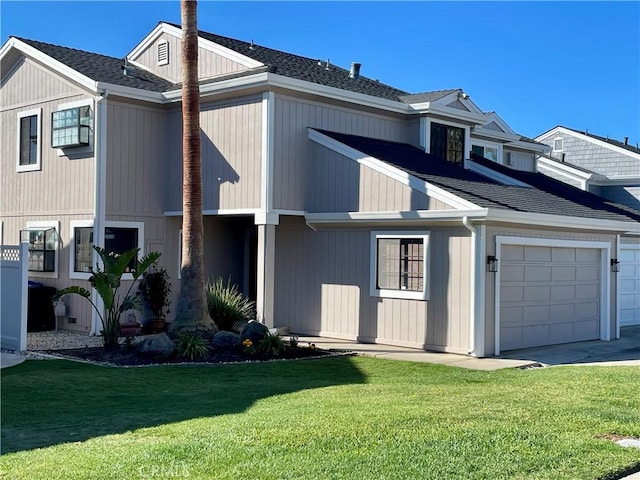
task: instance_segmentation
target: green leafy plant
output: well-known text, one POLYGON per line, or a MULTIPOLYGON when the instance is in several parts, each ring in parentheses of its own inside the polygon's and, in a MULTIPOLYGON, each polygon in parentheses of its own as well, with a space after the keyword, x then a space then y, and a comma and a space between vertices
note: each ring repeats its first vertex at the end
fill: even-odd
POLYGON ((197 333, 184 333, 179 336, 177 340, 177 352, 179 357, 183 357, 192 360, 205 357, 210 352, 210 347, 206 338, 197 333))
POLYGON ((298 348, 299 344, 299 340, 297 336, 295 335, 291 335, 289 341, 289 346, 291 349, 295 349, 298 348))
POLYGON ((157 264, 154 264, 149 271, 145 272, 139 284, 139 292, 142 297, 149 307, 156 319, 165 319, 167 314, 170 313, 169 307, 171 303, 170 299, 171 289, 171 285, 169 280, 169 276, 165 268, 158 268, 157 264))
POLYGON ((87 299, 97 312, 102 324, 103 345, 107 349, 117 347, 120 331, 120 315, 128 310, 136 310, 141 311, 141 305, 140 298, 131 292, 133 286, 140 276, 149 269, 154 262, 160 257, 160 253, 153 252, 137 260, 133 268, 129 267, 130 263, 138 256, 139 248, 135 248, 120 254, 109 252, 99 246, 93 246, 94 250, 98 253, 103 267, 96 265, 95 269, 90 268, 91 275, 89 279, 91 286, 95 289, 102 300, 104 312, 91 300, 91 291, 79 286, 71 286, 59 291, 55 297, 58 298, 66 294, 77 294, 87 299), (132 280, 122 299, 119 294, 122 278, 125 273, 131 273, 132 280))
POLYGON ((286 345, 284 341, 278 333, 274 333, 268 332, 263 339, 260 344, 260 351, 268 356, 278 356, 286 349, 286 345))
POLYGON ((239 332, 238 328, 255 317, 255 302, 251 301, 243 294, 239 291, 237 285, 231 283, 229 278, 225 284, 219 276, 213 283, 209 282, 206 287, 206 292, 209 315, 216 325, 219 330, 232 331, 239 332))

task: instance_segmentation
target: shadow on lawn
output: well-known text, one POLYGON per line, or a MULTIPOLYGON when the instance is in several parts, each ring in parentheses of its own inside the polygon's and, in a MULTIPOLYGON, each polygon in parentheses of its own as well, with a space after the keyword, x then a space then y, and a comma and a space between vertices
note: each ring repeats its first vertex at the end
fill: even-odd
POLYGON ((260 399, 310 389, 366 382, 366 377, 355 365, 352 357, 332 357, 332 358, 245 364, 195 366, 191 365, 136 368, 108 368, 65 361, 29 361, 2 372, 1 453, 15 452, 50 446, 67 442, 80 442, 91 438, 191 419, 243 412, 260 399))

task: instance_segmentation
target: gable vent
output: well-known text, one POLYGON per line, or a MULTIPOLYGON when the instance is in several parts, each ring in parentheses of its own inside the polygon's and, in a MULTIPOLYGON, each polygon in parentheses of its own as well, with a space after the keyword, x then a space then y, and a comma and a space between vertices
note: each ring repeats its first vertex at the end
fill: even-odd
POLYGON ((167 65, 169 62, 169 46, 168 41, 164 40, 157 43, 157 57, 158 65, 167 65))

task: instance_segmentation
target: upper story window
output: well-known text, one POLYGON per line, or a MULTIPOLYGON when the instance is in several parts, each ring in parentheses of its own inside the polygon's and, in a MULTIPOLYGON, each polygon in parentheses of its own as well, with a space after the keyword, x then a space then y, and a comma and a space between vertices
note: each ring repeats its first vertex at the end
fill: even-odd
POLYGON ((555 151, 562 151, 563 149, 563 138, 556 138, 555 140, 554 138, 553 149, 555 151))
POLYGON ((89 106, 83 106, 57 111, 52 113, 52 130, 51 143, 53 148, 62 148, 89 145, 90 140, 91 120, 91 110, 89 106))
POLYGON ((431 123, 430 136, 430 154, 454 163, 462 164, 464 160, 465 142, 465 130, 462 128, 436 123, 431 123))
POLYGON ((484 146, 478 145, 472 145, 472 152, 478 155, 495 162, 498 162, 498 151, 499 151, 497 147, 484 146))
POLYGON ((17 157, 16 168, 18 172, 41 170, 41 144, 40 140, 41 134, 41 109, 36 109, 18 113, 18 120, 17 157))

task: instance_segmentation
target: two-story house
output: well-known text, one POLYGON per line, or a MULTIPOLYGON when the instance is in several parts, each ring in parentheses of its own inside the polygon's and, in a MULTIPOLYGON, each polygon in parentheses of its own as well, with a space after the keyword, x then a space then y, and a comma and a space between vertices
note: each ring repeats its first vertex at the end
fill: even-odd
MULTIPOLYGON (((257 302, 258 318, 270 326, 288 326, 295 332, 483 356, 521 347, 619 336, 621 324, 617 264, 622 245, 640 248, 640 215, 535 173, 537 156, 549 150, 547 146, 517 134, 494 112, 484 113, 462 89, 411 94, 363 76, 357 63, 348 70, 321 60, 285 53, 255 44, 200 31, 199 50, 206 273, 211 277, 229 277, 257 302)), ((92 244, 119 251, 139 245, 143 252, 159 251, 178 292, 182 203, 180 26, 161 22, 123 60, 12 36, 0 51, 2 120, 0 219, 4 243, 30 242, 30 276, 50 285, 87 284, 92 244)), ((64 328, 99 333, 99 323, 85 304, 69 298, 64 328)), ((640 304, 628 322, 640 321, 640 304)))

